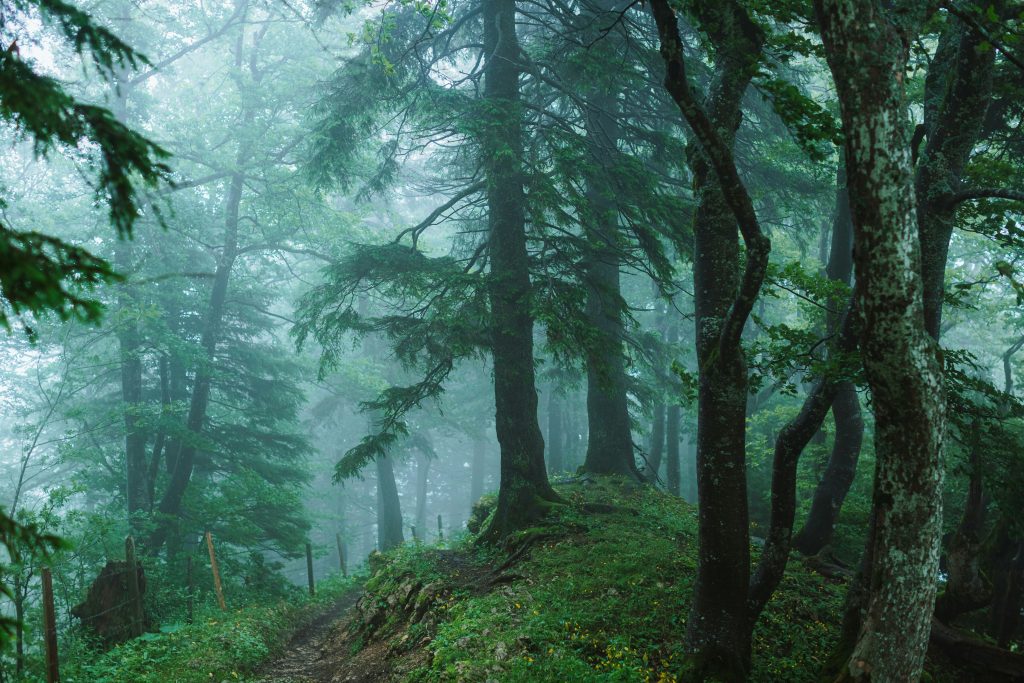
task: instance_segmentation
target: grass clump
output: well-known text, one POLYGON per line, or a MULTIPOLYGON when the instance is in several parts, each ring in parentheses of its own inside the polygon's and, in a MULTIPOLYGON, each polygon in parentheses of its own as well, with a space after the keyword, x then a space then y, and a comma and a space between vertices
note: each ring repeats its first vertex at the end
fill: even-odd
MULTIPOLYGON (((543 526, 523 532, 501 552, 476 549, 467 541, 465 551, 476 555, 479 562, 498 567, 525 542, 535 541, 523 560, 497 572, 487 590, 458 590, 430 645, 430 664, 415 671, 409 679, 420 682, 493 679, 508 682, 583 680, 594 681, 677 681, 685 659, 682 644, 697 565, 696 510, 681 500, 646 487, 604 479, 560 488, 571 504, 553 514, 543 526)), ((752 680, 814 681, 837 636, 844 589, 793 562, 776 598, 771 602, 755 633, 752 680)))

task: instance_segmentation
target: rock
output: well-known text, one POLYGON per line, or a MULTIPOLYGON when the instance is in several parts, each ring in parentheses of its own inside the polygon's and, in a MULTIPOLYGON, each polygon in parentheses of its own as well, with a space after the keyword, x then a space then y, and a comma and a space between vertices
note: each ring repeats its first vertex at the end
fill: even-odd
POLYGON ((493 655, 496 661, 505 661, 508 657, 508 653, 507 646, 502 642, 498 642, 495 647, 493 655))

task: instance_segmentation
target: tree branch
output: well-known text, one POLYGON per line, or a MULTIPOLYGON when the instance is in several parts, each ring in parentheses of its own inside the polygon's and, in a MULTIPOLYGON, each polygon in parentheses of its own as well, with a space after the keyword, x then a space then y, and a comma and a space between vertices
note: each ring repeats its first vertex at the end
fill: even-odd
POLYGON ((685 118, 717 176, 723 196, 736 218, 747 252, 746 263, 738 292, 723 324, 719 344, 722 350, 738 344, 743 328, 761 288, 765 276, 771 244, 769 238, 763 233, 749 194, 738 173, 732 150, 721 137, 705 110, 698 102, 688 82, 677 18, 667 0, 651 0, 651 10, 658 27, 662 56, 666 64, 665 86, 685 118))

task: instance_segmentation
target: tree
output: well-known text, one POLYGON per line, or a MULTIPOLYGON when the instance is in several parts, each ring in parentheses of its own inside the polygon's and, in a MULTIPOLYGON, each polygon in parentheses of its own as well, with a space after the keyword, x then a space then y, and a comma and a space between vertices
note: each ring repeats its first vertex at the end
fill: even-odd
POLYGON ((483 0, 485 72, 484 91, 485 116, 481 139, 481 154, 487 182, 489 275, 487 284, 491 311, 490 328, 494 374, 496 432, 501 449, 501 482, 494 516, 481 538, 496 541, 542 515, 547 506, 561 501, 548 482, 544 459, 544 443, 538 422, 533 349, 533 321, 530 311, 530 278, 526 240, 524 194, 521 165, 523 125, 518 81, 520 72, 515 0, 483 0))
POLYGON ((693 165, 700 201, 694 221, 694 277, 696 328, 699 369, 697 456, 699 511, 699 564, 686 635, 687 646, 694 654, 695 676, 741 680, 749 664, 750 648, 746 594, 750 580, 745 459, 745 430, 748 368, 741 343, 742 332, 765 277, 771 243, 763 233, 732 156, 732 145, 740 120, 740 102, 753 74, 765 38, 761 29, 738 3, 699 8, 699 20, 716 48, 715 77, 702 105, 697 101, 688 80, 676 15, 666 0, 655 0, 650 6, 658 27, 666 69, 665 86, 694 133, 693 165), (739 240, 741 234, 746 248, 746 261, 741 274, 739 240))
MULTIPOLYGON (((33 144, 38 154, 70 153, 83 144, 93 144, 98 152, 86 162, 95 176, 97 197, 109 206, 109 220, 122 238, 129 238, 144 204, 140 194, 142 188, 155 187, 167 177, 168 169, 161 161, 167 152, 118 121, 108 109, 78 101, 54 78, 41 74, 34 65, 24 59, 14 42, 0 49, 0 117, 33 144)), ((0 297, 3 303, 0 320, 8 330, 13 316, 31 337, 34 329, 26 317, 53 313, 61 318, 97 323, 103 310, 89 290, 118 279, 111 265, 82 248, 46 234, 0 224, 0 297)), ((145 58, 78 8, 58 0, 7 0, 0 8, 4 16, 27 22, 39 16, 53 22, 58 37, 95 68, 102 79, 112 80, 117 69, 148 64, 145 58)), ((58 544, 57 539, 32 524, 21 524, 0 510, 0 542, 16 560, 19 548, 44 552, 58 544)), ((6 615, 0 621, 0 636, 6 644, 12 622, 6 615)), ((0 585, 4 595, 10 595, 6 585, 0 585)))
POLYGON ((845 676, 851 679, 914 680, 920 677, 929 635, 936 585, 941 525, 942 450, 945 418, 941 355, 925 329, 919 240, 903 84, 908 44, 915 36, 929 9, 917 3, 900 3, 891 9, 870 0, 816 0, 815 9, 825 51, 838 93, 844 133, 847 175, 854 226, 856 299, 863 326, 861 352, 875 411, 875 445, 876 457, 867 606, 845 676))

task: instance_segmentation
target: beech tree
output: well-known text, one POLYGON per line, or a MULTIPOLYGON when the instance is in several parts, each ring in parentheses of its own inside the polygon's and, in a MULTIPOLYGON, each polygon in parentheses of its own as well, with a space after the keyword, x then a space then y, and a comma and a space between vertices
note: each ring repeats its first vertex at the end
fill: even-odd
POLYGON ((874 407, 876 463, 867 604, 845 675, 853 680, 915 680, 919 678, 928 641, 936 589, 941 525, 945 407, 941 354, 925 327, 920 247, 903 84, 908 45, 927 16, 928 7, 908 2, 889 8, 871 1, 819 0, 814 4, 825 49, 839 97, 844 133, 847 175, 853 219, 857 306, 863 322, 861 352, 874 407))

